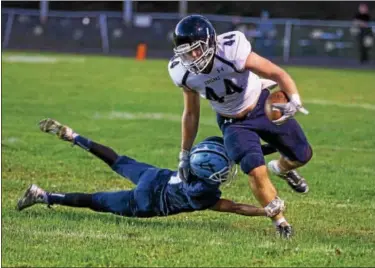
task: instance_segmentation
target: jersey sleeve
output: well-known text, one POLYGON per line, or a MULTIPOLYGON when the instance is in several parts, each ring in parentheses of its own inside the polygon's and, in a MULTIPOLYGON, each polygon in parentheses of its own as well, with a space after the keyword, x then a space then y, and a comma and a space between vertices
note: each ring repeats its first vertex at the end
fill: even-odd
POLYGON ((179 87, 183 87, 183 80, 184 74, 182 66, 180 60, 177 58, 173 58, 169 61, 168 65, 168 69, 170 77, 174 84, 179 87))
POLYGON ((243 33, 239 31, 234 31, 224 34, 223 35, 223 45, 225 49, 225 53, 227 58, 232 62, 238 71, 243 71, 244 69, 247 58, 252 50, 251 44, 243 33))
POLYGON ((234 56, 234 63, 237 69, 237 70, 241 71, 244 70, 246 61, 248 57, 252 50, 251 45, 247 38, 246 37, 243 33, 238 31, 237 34, 237 44, 236 50, 234 56))

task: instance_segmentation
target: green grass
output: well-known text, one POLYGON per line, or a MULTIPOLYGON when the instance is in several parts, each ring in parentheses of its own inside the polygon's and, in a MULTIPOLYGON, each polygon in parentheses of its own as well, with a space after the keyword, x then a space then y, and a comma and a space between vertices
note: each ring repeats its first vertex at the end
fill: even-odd
MULTIPOLYGON (((373 266, 375 253, 375 181, 375 135, 374 118, 375 96, 374 92, 375 76, 373 71, 341 70, 287 67, 296 81, 311 115, 297 117, 314 149, 314 158, 301 171, 310 184, 310 193, 302 196, 292 192, 282 180, 272 177, 281 197, 286 200, 288 207, 286 215, 297 233, 291 241, 276 240, 271 222, 264 218, 251 218, 208 211, 183 214, 165 218, 141 219, 124 218, 108 214, 95 213, 89 210, 55 207, 50 210, 43 206, 36 206, 22 212, 15 211, 16 202, 30 183, 35 183, 48 190, 65 192, 70 191, 84 192, 107 191, 132 188, 132 184, 108 169, 106 165, 86 152, 38 131, 37 122, 42 118, 51 117, 69 125, 81 134, 112 147, 119 152, 162 167, 175 168, 180 144, 180 125, 178 120, 163 120, 111 118, 111 113, 159 113, 178 116, 182 113, 182 94, 170 81, 165 60, 136 62, 131 59, 84 56, 85 62, 33 63, 2 62, 2 266, 253 266, 373 266), (324 100, 332 104, 314 104, 313 100, 324 100), (369 104, 366 108, 345 104, 369 104)), ((246 176, 241 174, 229 187, 223 188, 223 196, 242 202, 257 204, 249 189, 246 176)), ((219 135, 213 112, 206 101, 202 101, 202 123, 197 140, 210 135, 219 135)), ((59 59, 83 58, 83 56, 69 56, 57 55, 59 59)))

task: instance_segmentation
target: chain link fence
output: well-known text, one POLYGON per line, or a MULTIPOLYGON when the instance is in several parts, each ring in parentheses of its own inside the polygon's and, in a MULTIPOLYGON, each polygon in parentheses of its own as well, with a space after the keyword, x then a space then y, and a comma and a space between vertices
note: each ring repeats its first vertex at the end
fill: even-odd
MULTIPOLYGON (((24 49, 84 53, 104 53, 134 56, 138 45, 143 42, 148 48, 148 55, 156 57, 172 57, 172 32, 179 19, 178 14, 162 13, 135 14, 132 25, 125 24, 119 12, 65 12, 51 11, 47 20, 42 24, 38 10, 2 9, 2 49, 24 49)), ((266 23, 258 18, 241 18, 240 22, 233 23, 233 17, 227 16, 205 15, 211 20, 219 34, 233 30, 241 30, 248 38, 252 42, 253 50, 264 56, 280 58, 285 62, 295 58, 306 59, 320 59, 324 60, 345 59, 357 60, 359 51, 358 46, 358 29, 354 27, 350 21, 322 21, 287 19, 269 19, 266 23)), ((374 61, 375 55, 374 34, 365 41, 370 51, 370 56, 374 61)), ((372 33, 375 33, 375 24, 371 24, 372 33)))

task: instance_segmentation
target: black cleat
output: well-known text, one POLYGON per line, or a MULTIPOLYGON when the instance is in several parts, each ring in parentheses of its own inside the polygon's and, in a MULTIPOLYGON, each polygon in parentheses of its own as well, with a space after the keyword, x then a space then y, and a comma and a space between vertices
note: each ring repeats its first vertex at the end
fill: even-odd
POLYGON ((307 193, 309 190, 309 188, 305 179, 300 175, 298 173, 296 170, 292 170, 284 174, 282 174, 278 175, 278 176, 287 181, 288 185, 295 191, 299 193, 307 193))
POLYGON ((306 193, 310 190, 305 179, 300 175, 298 173, 296 170, 291 170, 286 173, 280 173, 280 172, 276 166, 277 164, 277 160, 273 160, 268 163, 268 168, 271 172, 284 180, 286 180, 290 187, 295 191, 299 193, 306 193))
POLYGON ((285 239, 290 239, 293 235, 293 230, 291 225, 287 224, 285 225, 280 225, 276 227, 276 231, 278 236, 285 239))

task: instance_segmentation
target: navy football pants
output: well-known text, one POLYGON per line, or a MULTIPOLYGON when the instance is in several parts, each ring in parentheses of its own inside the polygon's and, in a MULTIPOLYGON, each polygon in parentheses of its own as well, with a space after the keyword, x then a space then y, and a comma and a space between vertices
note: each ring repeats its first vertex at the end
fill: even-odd
POLYGON ((120 175, 129 179, 138 186, 132 190, 112 192, 100 192, 93 194, 93 202, 95 206, 94 210, 104 212, 109 212, 125 216, 147 217, 152 216, 157 212, 150 211, 153 204, 152 195, 155 186, 158 182, 158 176, 160 169, 148 164, 139 162, 126 156, 120 156, 116 161, 112 167, 113 170, 120 175))
POLYGON ((268 89, 264 89, 261 93, 256 107, 242 119, 229 119, 217 114, 217 122, 223 134, 225 147, 230 158, 241 166, 242 171, 247 174, 255 168, 265 164, 264 157, 261 148, 260 138, 274 147, 284 156, 293 161, 297 161, 302 163, 306 163, 312 158, 312 150, 303 131, 298 123, 294 118, 290 119, 285 123, 281 125, 277 125, 271 122, 265 114, 264 108, 266 99, 270 93, 268 89))

